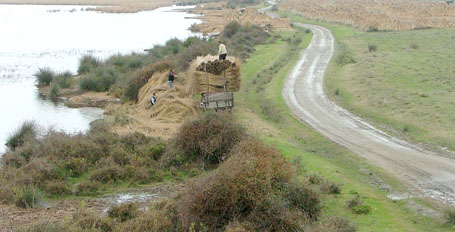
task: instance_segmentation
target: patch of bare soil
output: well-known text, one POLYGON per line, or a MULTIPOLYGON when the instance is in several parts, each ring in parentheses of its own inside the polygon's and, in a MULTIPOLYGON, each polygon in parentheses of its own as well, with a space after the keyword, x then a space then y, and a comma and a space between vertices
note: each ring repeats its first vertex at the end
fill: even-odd
POLYGON ((278 30, 286 29, 290 28, 290 24, 289 20, 280 18, 273 18, 265 14, 261 14, 254 8, 240 9, 242 8, 230 9, 225 7, 226 2, 220 2, 214 3, 196 6, 191 12, 202 15, 200 18, 202 19, 203 23, 192 26, 191 30, 201 32, 205 34, 219 34, 227 24, 233 21, 238 22, 243 25, 251 24, 278 30))
POLYGON ((111 104, 120 104, 121 100, 112 96, 111 96, 106 92, 87 92, 79 95, 71 96, 65 98, 65 104, 69 107, 75 108, 80 107, 94 107, 103 108, 111 104))
POLYGON ((157 203, 163 200, 174 198, 184 188, 183 184, 177 183, 161 183, 151 186, 131 189, 113 194, 91 198, 83 198, 58 200, 54 200, 44 203, 41 207, 33 209, 26 209, 18 208, 12 205, 8 205, 0 204, 0 231, 13 231, 19 228, 39 222, 60 222, 71 217, 82 204, 87 208, 97 213, 102 214, 106 212, 111 207, 119 204, 133 202, 138 204, 141 209, 148 209, 152 204, 157 203))

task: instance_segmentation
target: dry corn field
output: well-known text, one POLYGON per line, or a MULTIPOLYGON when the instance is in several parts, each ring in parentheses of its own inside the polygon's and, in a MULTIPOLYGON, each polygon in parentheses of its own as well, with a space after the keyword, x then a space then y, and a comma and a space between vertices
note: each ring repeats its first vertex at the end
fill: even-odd
POLYGON ((280 10, 287 10, 301 15, 309 19, 350 25, 356 28, 367 31, 397 31, 427 28, 455 28, 455 4, 449 4, 444 1, 435 1, 389 0, 291 0, 279 5, 280 10))

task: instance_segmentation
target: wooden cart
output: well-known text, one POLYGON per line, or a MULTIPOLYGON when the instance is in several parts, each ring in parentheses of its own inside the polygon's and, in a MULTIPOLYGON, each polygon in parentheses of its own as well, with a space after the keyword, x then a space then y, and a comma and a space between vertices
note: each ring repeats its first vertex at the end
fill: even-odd
POLYGON ((223 110, 227 110, 231 112, 234 105, 234 97, 232 92, 221 92, 219 93, 204 93, 202 94, 201 103, 200 102, 201 107, 204 111, 212 109, 215 111, 223 110))

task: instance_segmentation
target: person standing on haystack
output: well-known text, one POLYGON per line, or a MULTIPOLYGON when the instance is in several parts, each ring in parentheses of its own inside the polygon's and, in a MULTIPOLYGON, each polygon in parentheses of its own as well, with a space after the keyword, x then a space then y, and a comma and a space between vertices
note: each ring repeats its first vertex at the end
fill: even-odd
POLYGON ((225 60, 227 56, 227 52, 226 47, 222 42, 221 44, 221 41, 218 42, 219 46, 219 50, 218 54, 219 56, 219 60, 225 60))
POLYGON ((175 76, 174 70, 172 69, 171 69, 168 77, 168 81, 170 88, 173 88, 173 84, 175 76))

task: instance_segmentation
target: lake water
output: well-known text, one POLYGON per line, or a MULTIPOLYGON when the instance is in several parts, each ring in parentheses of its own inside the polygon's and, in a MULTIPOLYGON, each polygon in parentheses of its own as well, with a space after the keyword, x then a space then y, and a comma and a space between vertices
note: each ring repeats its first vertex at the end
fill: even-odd
POLYGON ((85 54, 92 54, 103 59, 118 53, 141 52, 158 44, 164 44, 169 38, 176 38, 183 39, 193 35, 188 29, 194 22, 198 24, 199 20, 186 18, 196 16, 184 12, 178 11, 186 7, 165 7, 154 10, 130 14, 113 14, 90 11, 85 11, 87 6, 0 5, 0 134, 0 154, 6 150, 5 144, 7 137, 17 129, 24 120, 35 120, 43 130, 51 128, 72 133, 87 131, 90 122, 103 117, 103 110, 94 108, 84 108, 74 109, 68 108, 60 103, 55 104, 39 96, 33 75, 40 67, 49 67, 57 72, 68 70, 75 74, 78 66, 78 59, 85 54))

